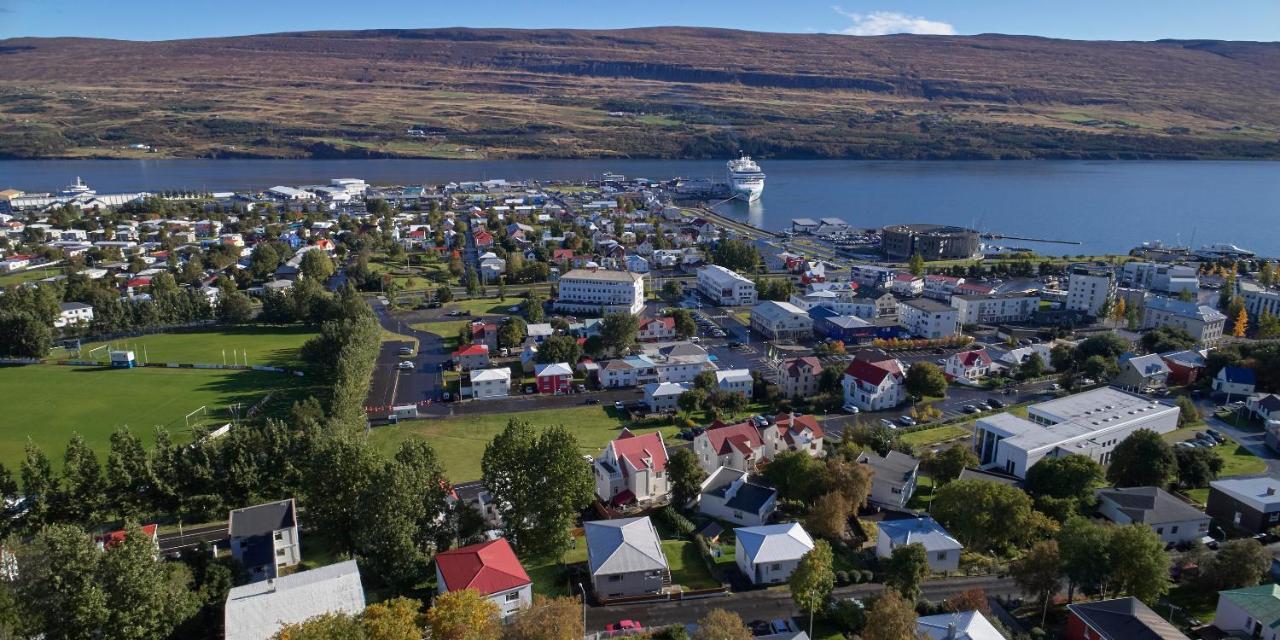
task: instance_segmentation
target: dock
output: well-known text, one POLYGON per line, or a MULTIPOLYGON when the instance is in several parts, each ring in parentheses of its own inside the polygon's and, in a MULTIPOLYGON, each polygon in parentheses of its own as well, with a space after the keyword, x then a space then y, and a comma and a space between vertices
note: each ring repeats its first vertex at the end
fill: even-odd
POLYGON ((1042 243, 1062 244, 1069 245, 1079 245, 1083 243, 1079 241, 1069 240, 1049 239, 1035 238, 996 234, 981 234, 981 238, 985 240, 1013 240, 1042 243))

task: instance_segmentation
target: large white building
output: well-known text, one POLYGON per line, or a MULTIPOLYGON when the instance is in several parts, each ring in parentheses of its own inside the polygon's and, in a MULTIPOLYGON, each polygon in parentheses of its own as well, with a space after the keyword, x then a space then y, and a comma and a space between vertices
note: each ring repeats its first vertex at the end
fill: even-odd
POLYGON ((911 335, 929 339, 939 339, 959 334, 960 328, 957 309, 932 299, 923 298, 919 299, 900 300, 897 304, 899 325, 905 328, 911 335))
POLYGON ((275 636, 282 627, 325 614, 359 614, 365 607, 365 599, 358 567, 354 559, 314 569, 294 573, 269 581, 261 581, 229 589, 224 609, 224 630, 226 640, 266 640, 275 636))
POLYGON ((1142 329, 1152 329, 1163 326, 1177 327, 1186 331, 1203 346, 1211 346, 1222 337, 1227 319, 1224 314, 1210 306, 1163 297, 1150 297, 1143 304, 1142 329))
POLYGON ((644 276, 633 272, 596 269, 574 269, 560 276, 558 283, 558 296, 555 306, 556 310, 572 313, 604 314, 622 312, 638 315, 644 309, 644 276))
POLYGON ((1280 290, 1273 288, 1267 288, 1253 282, 1242 281, 1237 279, 1236 293, 1242 300, 1248 314, 1256 319, 1261 313, 1265 312, 1273 316, 1280 316, 1280 290))
POLYGON ((957 310, 959 324, 964 325, 1006 323, 1019 323, 1028 321, 1038 309, 1040 300, 1039 294, 1035 292, 1012 292, 1014 293, 983 295, 956 295, 951 297, 950 305, 957 310))
POLYGON ((697 287, 699 292, 714 303, 723 306, 754 305, 757 301, 757 294, 755 283, 749 279, 720 265, 710 265, 698 270, 697 275, 697 287))
POLYGON ((1177 429, 1180 409, 1111 387, 1104 387, 1029 406, 1026 419, 1008 412, 981 418, 976 422, 974 448, 984 468, 995 468, 1024 479, 1029 468, 1045 457, 1061 457, 1072 454, 1084 455, 1104 465, 1109 463, 1113 449, 1136 430, 1147 429, 1163 434, 1177 429))
POLYGON ((750 316, 750 328, 771 340, 794 342, 812 337, 812 320, 806 311, 788 302, 766 301, 753 307, 750 316))
POLYGON ((1108 301, 1114 297, 1117 284, 1114 275, 1109 269, 1084 266, 1076 266, 1071 269, 1068 282, 1068 295, 1066 309, 1083 312, 1093 316, 1098 316, 1108 301))

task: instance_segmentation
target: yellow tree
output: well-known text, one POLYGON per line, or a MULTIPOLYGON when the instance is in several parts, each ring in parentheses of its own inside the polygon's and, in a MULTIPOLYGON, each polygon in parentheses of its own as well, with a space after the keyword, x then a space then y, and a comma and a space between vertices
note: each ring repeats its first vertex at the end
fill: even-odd
POLYGON ((466 589, 443 594, 436 598, 431 609, 426 613, 432 640, 494 640, 500 637, 501 624, 499 620, 499 610, 496 604, 480 595, 478 591, 471 589, 466 589))
POLYGON ((547 597, 535 594, 532 606, 521 611, 504 631, 504 640, 580 640, 584 635, 580 600, 572 597, 547 597))
POLYGON ((1248 318, 1246 310, 1242 307, 1237 315, 1233 329, 1231 334, 1235 337, 1245 337, 1248 326, 1248 318))
POLYGON ((1110 311, 1110 319, 1117 323, 1125 319, 1127 311, 1125 298, 1117 298, 1110 311))

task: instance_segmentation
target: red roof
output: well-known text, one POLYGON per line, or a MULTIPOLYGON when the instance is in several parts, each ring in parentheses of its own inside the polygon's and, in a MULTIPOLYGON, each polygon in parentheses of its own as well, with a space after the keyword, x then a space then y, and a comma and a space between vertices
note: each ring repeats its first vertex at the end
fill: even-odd
POLYGON ((456 357, 459 356, 469 356, 484 355, 488 354, 488 346, 483 344, 471 344, 456 350, 452 355, 456 357))
POLYGON ((554 249, 552 255, 552 260, 556 261, 563 260, 572 260, 575 256, 574 251, 570 249, 554 249))
POLYGON ((717 455, 723 455, 735 450, 745 453, 750 453, 754 450, 763 447, 763 441, 757 428, 752 424, 745 422, 731 425, 715 424, 704 433, 717 455))
POLYGON ((980 363, 988 365, 992 364, 992 360, 985 349, 978 349, 969 351, 956 354, 960 357, 961 364, 966 367, 970 367, 980 363))
POLYGON ((897 273, 894 278, 895 281, 902 282, 911 282, 917 280, 919 277, 909 273, 897 273))
POLYGON ((875 386, 879 386, 887 376, 903 373, 895 360, 891 358, 874 361, 855 358, 844 372, 858 380, 866 382, 875 386))
POLYGON ((486 596, 531 584, 531 580, 505 538, 500 538, 492 541, 464 547, 440 553, 436 557, 437 568, 448 591, 473 589, 486 596))
POLYGON ((639 330, 643 330, 651 324, 658 323, 667 328, 674 329, 675 325, 675 319, 670 317, 660 317, 658 318, 643 318, 639 321, 638 326, 639 330))
POLYGON ((152 280, 148 277, 136 277, 138 278, 133 278, 127 281, 126 286, 131 287, 137 287, 150 286, 152 280))
MULTIPOLYGON (((95 541, 103 544, 108 547, 114 546, 124 542, 126 535, 126 531, 122 529, 114 531, 95 537, 95 541)), ((158 524, 148 524, 140 527, 144 535, 150 538, 155 539, 157 535, 158 524)))
POLYGON ((659 432, 654 432, 642 435, 635 435, 630 430, 624 429, 621 435, 610 443, 618 460, 626 460, 634 469, 642 469, 651 468, 657 471, 664 471, 667 460, 667 452, 659 432))
POLYGON ((482 230, 474 234, 474 238, 476 243, 480 244, 487 243, 492 243, 493 237, 491 233, 482 230))
POLYGON ((802 368, 807 367, 815 372, 820 371, 822 367, 821 362, 818 358, 811 356, 805 356, 791 359, 784 361, 783 365, 787 375, 792 377, 800 375, 802 368))
POLYGON ((794 435, 797 435, 807 430, 813 433, 813 438, 818 439, 824 437, 824 431, 814 416, 810 415, 780 414, 774 419, 780 429, 786 429, 784 436, 790 443, 794 435))

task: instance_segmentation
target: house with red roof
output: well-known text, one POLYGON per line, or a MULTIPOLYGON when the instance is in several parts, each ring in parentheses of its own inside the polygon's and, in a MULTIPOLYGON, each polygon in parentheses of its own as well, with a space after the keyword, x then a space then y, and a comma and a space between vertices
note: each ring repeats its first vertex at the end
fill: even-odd
POLYGON ((779 414, 773 418, 757 417, 742 423, 728 424, 717 421, 694 439, 693 447, 700 466, 710 474, 720 467, 726 467, 750 473, 756 471, 769 460, 784 451, 802 451, 814 457, 821 457, 824 453, 822 442, 825 433, 813 415, 779 414))
POLYGON ((490 364, 490 351, 488 345, 480 343, 475 343, 463 346, 456 350, 451 355, 459 371, 467 371, 482 368, 487 368, 490 364))
POLYGON ((955 287, 954 295, 990 295, 996 293, 996 287, 976 282, 963 282, 955 287))
POLYGON ((857 354, 847 367, 842 382, 845 403, 853 405, 864 411, 872 411, 895 408, 907 399, 905 385, 905 370, 901 362, 886 353, 879 351, 865 351, 857 354))
POLYGON ((663 317, 653 318, 647 317, 639 319, 637 334, 637 339, 642 342, 651 341, 673 340, 676 338, 675 319, 670 317, 663 317))
MULTIPOLYGON (((107 548, 116 546, 124 542, 126 538, 126 530, 120 529, 95 536, 94 541, 99 550, 104 550, 107 548)), ((158 524, 147 524, 140 527, 142 534, 151 540, 157 550, 159 549, 158 542, 158 524)))
POLYGON ((953 381, 963 384, 976 385, 993 370, 993 362, 985 347, 966 351, 961 351, 951 355, 944 363, 944 373, 949 381, 953 381))
POLYGON ((924 279, 909 273, 896 273, 890 283, 890 288, 891 292, 897 295, 911 297, 920 296, 924 290, 924 279))
POLYGON ((559 363, 537 364, 535 368, 536 385, 538 393, 555 394, 566 394, 570 392, 573 378, 573 368, 569 363, 561 362, 559 363))
POLYGON ((778 383, 783 395, 789 398, 805 398, 815 396, 818 392, 818 382, 822 369, 822 363, 818 358, 810 356, 789 359, 782 361, 778 369, 778 383))
POLYGON ((485 344, 491 351, 497 349, 498 339, 498 324, 490 322, 473 322, 470 324, 471 336, 471 340, 473 344, 485 344))
POLYGON ((933 274, 924 276, 923 291, 923 296, 943 301, 949 301, 951 296, 956 292, 958 287, 966 282, 964 278, 942 275, 933 274))
POLYGON ((473 589, 497 605, 502 617, 506 619, 525 607, 530 606, 532 599, 532 582, 507 540, 503 538, 463 547, 436 554, 436 571, 439 594, 468 589, 473 589))
POLYGON ((474 241, 477 247, 482 249, 486 249, 492 246, 494 242, 493 234, 485 230, 479 230, 474 235, 474 241))
POLYGON ((647 502, 668 496, 669 491, 666 470, 668 456, 660 431, 637 436, 628 429, 623 429, 621 435, 607 445, 601 456, 594 461, 593 468, 596 481, 596 493, 600 500, 617 506, 637 502, 647 502))

